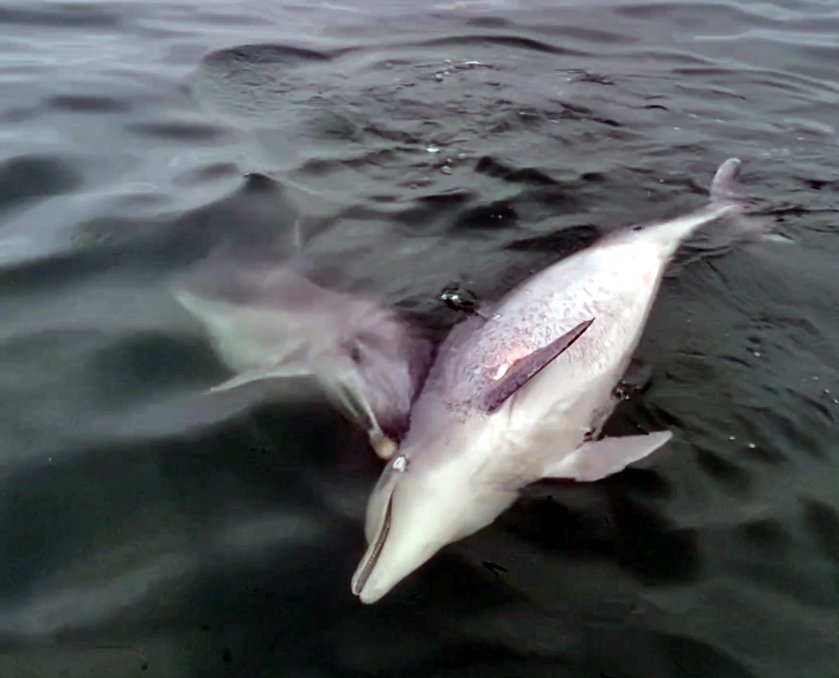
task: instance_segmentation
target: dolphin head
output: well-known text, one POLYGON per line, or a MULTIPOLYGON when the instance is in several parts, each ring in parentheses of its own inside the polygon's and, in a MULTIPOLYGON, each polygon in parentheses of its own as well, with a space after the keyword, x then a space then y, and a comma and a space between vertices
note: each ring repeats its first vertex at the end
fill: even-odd
POLYGON ((443 462, 436 454, 433 458, 413 457, 400 450, 400 454, 392 459, 383 471, 368 503, 365 530, 368 547, 352 578, 352 591, 365 605, 378 601, 403 579, 421 566, 446 545, 473 534, 490 523, 515 500, 516 493, 501 487, 475 482, 468 466, 454 456, 443 462))
POLYGON ((325 342, 321 360, 315 370, 325 390, 350 417, 366 428, 372 445, 380 457, 389 458, 407 431, 411 404, 427 371, 430 355, 430 346, 427 340, 417 335, 391 311, 366 300, 352 300, 344 315, 344 326, 334 335, 325 327, 324 334, 329 343, 337 336, 337 346, 325 342))
POLYGON ((517 431, 511 420, 512 397, 586 331, 594 319, 580 323, 544 346, 524 355, 510 355, 505 342, 485 348, 479 345, 487 321, 474 316, 454 329, 440 349, 411 411, 410 428, 400 444, 398 455, 387 464, 370 498, 367 509, 365 533, 369 545, 352 579, 352 590, 365 604, 377 601, 446 545, 469 536, 486 526, 515 501, 519 489, 540 475, 540 454, 530 454, 531 426, 517 431))

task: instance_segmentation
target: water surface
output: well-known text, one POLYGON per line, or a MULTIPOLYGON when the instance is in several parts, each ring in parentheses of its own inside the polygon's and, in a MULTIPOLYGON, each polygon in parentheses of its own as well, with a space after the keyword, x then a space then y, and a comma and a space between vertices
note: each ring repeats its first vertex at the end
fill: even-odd
POLYGON ((419 3, 385 0, 351 4, 237 0, 222 2, 6 2, 0 9, 0 442, 0 676, 467 676, 734 677, 839 676, 839 513, 836 426, 839 409, 836 195, 839 6, 828 0, 717 2, 499 0, 419 3), (267 263, 289 256, 294 222, 304 231, 315 278, 338 289, 378 293, 436 339, 461 317, 436 299, 441 287, 456 280, 484 299, 493 299, 525 276, 615 228, 700 206, 714 169, 729 155, 744 159, 743 184, 791 245, 688 246, 666 280, 609 432, 670 427, 675 440, 647 463, 593 486, 536 486, 489 529, 447 549, 375 607, 363 607, 350 595, 350 577, 363 550, 362 509, 379 469, 362 436, 319 398, 272 398, 258 390, 207 400, 198 395, 229 376, 197 324, 172 301, 167 286, 210 255, 267 263))

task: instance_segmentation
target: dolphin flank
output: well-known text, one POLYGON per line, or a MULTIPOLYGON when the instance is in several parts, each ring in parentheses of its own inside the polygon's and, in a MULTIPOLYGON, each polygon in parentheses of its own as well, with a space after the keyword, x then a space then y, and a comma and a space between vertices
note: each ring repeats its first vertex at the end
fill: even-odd
POLYGON ((368 546, 352 580, 352 591, 364 603, 375 603, 447 544, 468 536, 488 525, 515 501, 522 487, 546 477, 596 482, 653 453, 672 437, 669 431, 600 440, 600 429, 616 404, 613 393, 640 339, 668 263, 680 243, 698 229, 722 218, 737 227, 736 236, 751 235, 756 222, 744 214, 745 203, 734 184, 742 163, 730 158, 719 167, 712 181, 709 203, 703 208, 679 218, 639 225, 609 234, 589 248, 561 260, 520 284, 495 304, 459 323, 442 343, 411 411, 408 432, 382 473, 368 501, 365 530, 368 546))

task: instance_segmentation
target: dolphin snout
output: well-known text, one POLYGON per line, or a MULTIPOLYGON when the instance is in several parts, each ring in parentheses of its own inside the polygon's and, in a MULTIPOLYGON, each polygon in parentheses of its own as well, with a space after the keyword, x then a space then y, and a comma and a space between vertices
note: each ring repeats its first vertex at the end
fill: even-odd
POLYGON ((363 558, 352 580, 352 592, 365 604, 375 603, 386 595, 403 580, 426 563, 439 548, 424 540, 420 539, 422 532, 400 533, 394 535, 392 530, 377 551, 375 542, 370 546, 375 550, 363 558))
POLYGON ((357 594, 360 601, 364 604, 373 604, 382 598, 390 590, 379 587, 366 586, 357 594))

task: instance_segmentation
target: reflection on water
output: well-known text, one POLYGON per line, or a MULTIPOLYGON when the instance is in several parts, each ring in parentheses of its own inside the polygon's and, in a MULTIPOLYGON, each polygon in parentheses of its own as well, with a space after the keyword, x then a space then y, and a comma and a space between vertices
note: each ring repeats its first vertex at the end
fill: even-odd
POLYGON ((2 491, 0 495, 0 675, 301 676, 463 676, 488 671, 507 676, 835 676, 839 568, 835 431, 839 409, 835 265, 837 83, 834 76, 839 9, 828 3, 554 2, 439 2, 424 6, 389 0, 353 5, 252 1, 218 3, 9 4, 0 11, 5 40, 0 47, 0 354, 2 491), (447 549, 378 605, 362 608, 350 593, 349 579, 363 549, 363 505, 380 468, 364 435, 304 379, 204 398, 205 389, 232 376, 198 323, 170 296, 170 287, 203 262, 281 262, 293 255, 295 223, 306 239, 306 276, 332 291, 375 296, 437 341, 465 313, 439 299, 448 284, 483 304, 534 271, 624 224, 673 215, 703 203, 707 176, 729 155, 744 158, 743 182, 793 245, 685 250, 667 278, 608 432, 664 427, 676 431, 675 441, 651 463, 590 486, 535 486, 490 528, 447 549))

